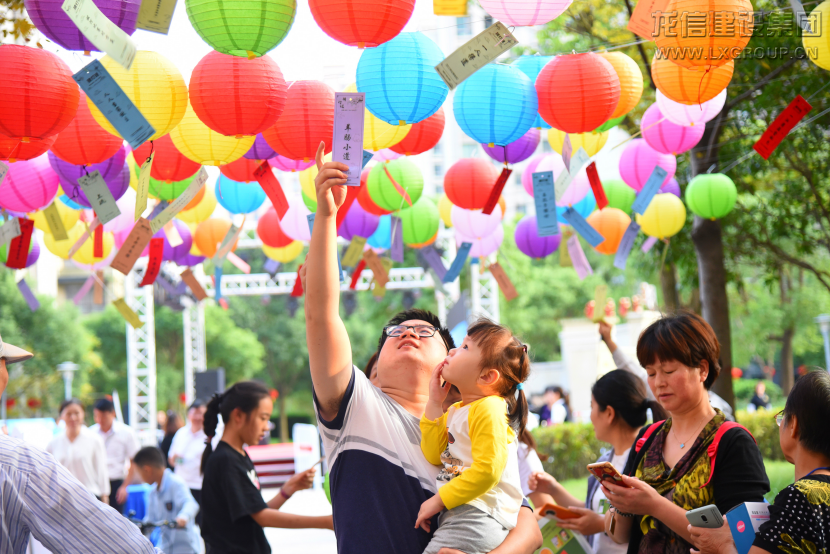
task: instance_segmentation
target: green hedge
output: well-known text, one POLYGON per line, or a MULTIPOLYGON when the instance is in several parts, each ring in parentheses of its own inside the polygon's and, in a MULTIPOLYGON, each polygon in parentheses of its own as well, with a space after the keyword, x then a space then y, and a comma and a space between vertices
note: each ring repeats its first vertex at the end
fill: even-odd
POLYGON ((756 440, 764 459, 769 460, 784 460, 779 443, 779 429, 774 418, 774 412, 762 411, 750 414, 746 412, 740 411, 736 413, 738 422, 745 426, 752 434, 756 440))

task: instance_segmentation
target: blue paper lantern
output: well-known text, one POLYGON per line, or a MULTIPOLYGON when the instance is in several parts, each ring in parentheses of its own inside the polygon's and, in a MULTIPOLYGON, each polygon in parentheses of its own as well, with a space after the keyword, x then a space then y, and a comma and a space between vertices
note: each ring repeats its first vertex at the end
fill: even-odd
POLYGON ((260 185, 256 182, 246 183, 242 183, 234 181, 222 175, 216 182, 215 191, 216 198, 220 205, 233 214, 245 214, 250 213, 258 209, 265 202, 266 194, 260 185))
POLYGON ((79 204, 70 199, 65 193, 59 197, 60 201, 70 208, 74 210, 80 210, 84 208, 79 204))
MULTIPOLYGON (((535 85, 536 78, 546 64, 553 59, 553 56, 523 55, 512 64, 524 73, 531 81, 535 85)), ((539 116, 538 111, 532 127, 544 129, 549 129, 552 127, 539 116)))
POLYGON ((456 90, 453 102, 453 109, 456 120, 465 133, 479 143, 502 146, 512 143, 520 138, 531 128, 538 113, 538 101, 534 83, 517 67, 498 64, 488 64, 463 82, 456 90))
POLYGON ((356 82, 358 91, 366 93, 366 107, 373 115, 392 125, 414 124, 426 119, 437 112, 447 97, 449 89, 435 69, 436 65, 445 59, 443 53, 433 41, 420 32, 400 34, 393 39, 375 48, 364 50, 357 67, 356 82))
MULTIPOLYGON (((592 190, 589 190, 585 197, 571 207, 584 218, 587 218, 596 208, 596 201, 592 190)), ((563 224, 568 224, 563 215, 568 206, 556 206, 558 221, 563 224)))
POLYGON ((391 215, 385 215, 380 217, 379 224, 376 231, 367 239, 367 244, 373 248, 388 249, 391 247, 391 215))

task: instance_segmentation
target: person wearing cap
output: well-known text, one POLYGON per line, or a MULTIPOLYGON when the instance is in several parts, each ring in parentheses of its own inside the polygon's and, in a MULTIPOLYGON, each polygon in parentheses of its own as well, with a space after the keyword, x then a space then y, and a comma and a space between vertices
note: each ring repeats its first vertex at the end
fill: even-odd
MULTIPOLYGON (((51 552, 83 553, 94 552, 129 552, 133 554, 162 554, 141 533, 138 528, 109 506, 99 501, 51 455, 19 440, 0 433, 0 554, 25 554, 31 535, 51 552)), ((3 342, 0 336, 0 395, 5 390, 9 379, 7 366, 31 359, 34 355, 14 345, 3 342)))

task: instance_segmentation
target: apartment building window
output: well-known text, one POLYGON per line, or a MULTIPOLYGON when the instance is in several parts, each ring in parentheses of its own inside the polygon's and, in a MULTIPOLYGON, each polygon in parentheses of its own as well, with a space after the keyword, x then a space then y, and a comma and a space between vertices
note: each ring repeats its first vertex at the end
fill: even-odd
POLYGON ((484 18, 484 25, 485 29, 488 28, 493 25, 493 20, 492 16, 488 15, 484 18))
POLYGON ((442 156, 443 152, 442 145, 440 142, 434 146, 433 149, 433 154, 436 156, 442 156))
POLYGON ((472 35, 472 24, 471 19, 468 15, 467 17, 456 17, 457 31, 458 35, 472 35))
POLYGON ((434 166, 434 173, 435 177, 439 177, 440 178, 444 176, 443 164, 439 163, 435 163, 434 166))

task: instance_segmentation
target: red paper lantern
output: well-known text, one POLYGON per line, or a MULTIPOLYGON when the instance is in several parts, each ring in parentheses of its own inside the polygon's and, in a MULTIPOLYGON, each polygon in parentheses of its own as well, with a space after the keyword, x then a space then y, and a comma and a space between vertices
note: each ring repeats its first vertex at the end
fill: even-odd
POLYGON ((279 393, 277 389, 270 389, 269 394, 272 400, 275 401, 279 397, 279 393))
POLYGON ((6 403, 7 410, 8 409, 12 409, 16 404, 16 399, 14 398, 7 398, 6 403))
POLYGON ((74 165, 88 165, 100 163, 112 157, 122 147, 123 139, 110 133, 102 128, 93 117, 87 104, 85 95, 82 91, 77 112, 74 118, 66 128, 57 135, 57 139, 51 148, 52 152, 59 158, 74 165))
POLYGON ((225 176, 233 181, 244 183, 257 181, 254 172, 262 164, 262 160, 255 160, 242 157, 233 162, 220 167, 220 172, 225 176))
POLYGON ((280 248, 285 247, 292 243, 293 239, 287 236, 281 229, 279 217, 275 209, 272 207, 266 211, 264 215, 259 220, 257 226, 257 234, 263 243, 267 246, 274 248, 280 248))
POLYGON ((0 134, 26 142, 32 139, 43 139, 56 134, 66 128, 75 116, 79 101, 79 89, 68 66, 54 54, 34 47, 7 44, 0 46, 0 88, 0 134))
POLYGON ((464 158, 452 165, 444 176, 444 191, 451 202, 458 207, 471 210, 482 209, 490 195, 493 188, 499 176, 499 170, 487 160, 480 158, 464 158))
POLYGON ((357 199, 360 206, 367 212, 371 214, 380 216, 392 213, 392 212, 384 209, 377 205, 368 193, 367 179, 370 172, 370 168, 366 166, 361 173, 361 184, 357 199))
POLYGON ((35 409, 39 408, 42 404, 41 400, 40 400, 36 398, 31 398, 27 399, 27 406, 31 409, 35 409))
POLYGON ((201 165, 185 157, 176 147, 168 134, 152 142, 148 141, 132 152, 135 161, 140 166, 145 162, 151 151, 155 154, 151 172, 151 178, 168 183, 182 181, 192 176, 200 169, 201 165))
POLYGON ((319 81, 295 81, 289 88, 284 110, 276 124, 262 133, 270 147, 288 159, 308 161, 314 159, 318 147, 321 141, 325 143, 325 153, 331 152, 332 144, 334 116, 334 91, 327 85, 319 81))
POLYGON ((399 34, 411 17, 415 4, 415 0, 310 0, 309 5, 315 21, 327 35, 344 44, 360 48, 377 46, 390 40, 399 34))
POLYGON ((223 135, 237 137, 255 135, 274 125, 281 115, 285 106, 287 87, 281 71, 272 57, 264 56, 251 59, 211 51, 197 64, 192 73, 189 90, 190 102, 198 118, 209 128, 223 135))
POLYGON ((403 154, 408 156, 420 154, 434 147, 441 139, 445 125, 445 119, 443 108, 439 108, 437 112, 428 118, 411 126, 410 130, 402 141, 390 147, 390 150, 399 154, 403 154))
POLYGON ((591 53, 556 56, 544 67, 537 77, 536 86, 540 115, 551 126, 567 133, 585 133, 595 129, 607 121, 614 112, 621 96, 621 87, 619 78, 612 65, 600 55, 591 53))
POLYGON ((35 158, 43 154, 49 150, 56 139, 58 135, 54 135, 43 139, 31 139, 28 143, 24 143, 17 139, 0 136, 0 160, 6 160, 12 163, 18 161, 23 161, 35 158))

